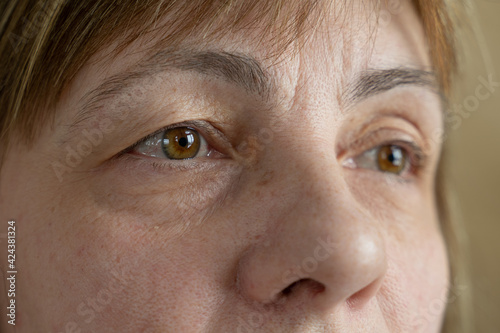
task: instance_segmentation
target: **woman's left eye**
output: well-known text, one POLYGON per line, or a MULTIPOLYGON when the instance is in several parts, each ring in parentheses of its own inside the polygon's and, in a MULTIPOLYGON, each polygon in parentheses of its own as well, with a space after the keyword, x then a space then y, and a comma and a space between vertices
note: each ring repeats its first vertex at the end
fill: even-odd
POLYGON ((344 165, 351 168, 363 168, 392 174, 399 175, 413 168, 420 166, 421 162, 421 155, 417 147, 412 148, 412 152, 410 154, 409 150, 398 144, 384 144, 366 151, 355 157, 347 159, 344 163, 344 165))
POLYGON ((377 166, 380 171, 397 174, 400 174, 405 168, 407 166, 408 154, 404 148, 394 145, 385 145, 377 148, 376 151, 377 162, 377 166))
POLYGON ((181 160, 190 159, 198 157, 205 157, 210 155, 211 151, 205 139, 196 129, 186 126, 178 126, 180 127, 169 128, 150 136, 135 145, 130 151, 140 154, 153 157, 166 158, 172 160, 181 160))

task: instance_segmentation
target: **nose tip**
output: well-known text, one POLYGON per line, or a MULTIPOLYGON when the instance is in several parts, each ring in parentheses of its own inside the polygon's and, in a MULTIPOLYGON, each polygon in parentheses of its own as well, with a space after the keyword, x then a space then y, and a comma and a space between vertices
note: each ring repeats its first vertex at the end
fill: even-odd
POLYGON ((383 243, 380 239, 368 233, 346 234, 340 232, 338 239, 331 234, 317 237, 313 240, 305 238, 298 242, 291 248, 277 242, 270 246, 262 247, 256 247, 241 263, 239 273, 240 289, 248 299, 262 303, 302 304, 307 303, 310 309, 319 314, 326 314, 339 305, 347 305, 351 310, 362 308, 376 295, 381 286, 386 269, 386 261, 383 243))
POLYGON ((385 251, 385 245, 377 233, 366 232, 357 234, 349 240, 344 249, 340 250, 338 257, 328 261, 324 265, 317 273, 312 274, 313 278, 323 282, 327 287, 322 298, 322 309, 327 310, 334 303, 340 303, 344 302, 352 309, 360 309, 365 305, 377 294, 383 281, 387 267, 387 263, 385 251))

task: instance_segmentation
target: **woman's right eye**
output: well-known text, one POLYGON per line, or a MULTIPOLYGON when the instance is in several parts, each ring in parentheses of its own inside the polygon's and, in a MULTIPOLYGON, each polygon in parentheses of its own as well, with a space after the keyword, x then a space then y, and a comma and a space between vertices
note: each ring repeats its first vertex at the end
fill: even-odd
POLYGON ((130 152, 152 157, 165 158, 171 160, 183 160, 210 156, 212 150, 208 145, 204 137, 194 128, 187 126, 179 126, 165 129, 147 137, 127 150, 130 152))

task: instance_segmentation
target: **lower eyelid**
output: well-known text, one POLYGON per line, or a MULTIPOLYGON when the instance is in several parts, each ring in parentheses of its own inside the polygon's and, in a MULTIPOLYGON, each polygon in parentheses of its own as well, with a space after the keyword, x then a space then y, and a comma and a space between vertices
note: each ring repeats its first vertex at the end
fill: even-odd
POLYGON ((207 170, 217 166, 217 160, 200 158, 199 160, 195 159, 187 159, 174 161, 167 159, 161 159, 148 156, 130 153, 128 154, 124 154, 116 157, 115 163, 120 163, 126 167, 124 168, 139 170, 144 172, 161 173, 167 173, 179 171, 195 171, 197 172, 207 170))

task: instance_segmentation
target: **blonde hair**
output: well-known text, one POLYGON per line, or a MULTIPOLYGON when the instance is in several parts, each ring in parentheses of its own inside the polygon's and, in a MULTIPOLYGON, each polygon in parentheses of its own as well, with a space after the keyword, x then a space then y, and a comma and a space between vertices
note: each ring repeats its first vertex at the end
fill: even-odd
MULTIPOLYGON (((251 22, 258 22, 264 30, 264 35, 274 29, 275 42, 284 48, 311 28, 310 22, 318 22, 325 2, 321 0, 288 1, 284 0, 256 0, 252 1, 232 0, 192 0, 188 1, 166 0, 148 0, 140 1, 118 0, 70 1, 58 0, 8 0, 0 2, 0 64, 0 106, 0 165, 13 133, 19 141, 29 146, 36 138, 40 129, 52 120, 54 107, 63 91, 90 57, 112 42, 118 42, 117 53, 139 37, 153 31, 162 32, 162 44, 173 45, 196 33, 211 39, 236 29, 247 28, 251 22), (169 16, 167 29, 160 25, 161 19, 169 16), (220 24, 222 19, 227 24, 220 24)), ((441 89, 446 97, 450 92, 451 80, 455 67, 453 11, 444 0, 413 0, 422 22, 430 48, 430 55, 439 79, 441 89)), ((442 231, 448 247, 452 276, 458 276, 459 248, 455 233, 459 227, 452 224, 448 215, 442 181, 437 181, 436 191, 441 218, 442 231)), ((460 298, 448 305, 444 330, 451 332, 459 332, 464 315, 460 310, 460 298)))

